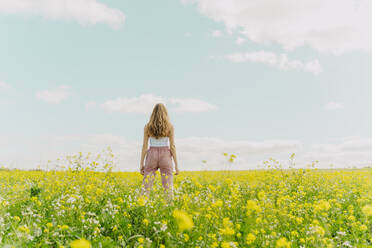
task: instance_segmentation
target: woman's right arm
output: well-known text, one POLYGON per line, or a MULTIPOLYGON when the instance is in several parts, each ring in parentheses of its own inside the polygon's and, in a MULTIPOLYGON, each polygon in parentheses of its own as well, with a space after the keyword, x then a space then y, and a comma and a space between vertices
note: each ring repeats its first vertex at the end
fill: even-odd
POLYGON ((175 127, 171 126, 169 141, 170 139, 170 148, 171 154, 173 158, 175 165, 175 169, 176 173, 174 174, 178 175, 179 174, 178 163, 176 153, 176 149, 174 139, 174 128, 175 127))
POLYGON ((146 124, 144 128, 143 143, 141 155, 140 166, 140 171, 143 176, 144 174, 144 160, 147 152, 148 146, 148 136, 147 129, 146 124))

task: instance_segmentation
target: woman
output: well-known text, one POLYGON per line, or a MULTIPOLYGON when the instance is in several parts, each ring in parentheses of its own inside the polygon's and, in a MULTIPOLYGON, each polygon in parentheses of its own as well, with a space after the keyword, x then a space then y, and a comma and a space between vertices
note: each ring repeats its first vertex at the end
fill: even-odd
POLYGON ((144 135, 140 166, 140 172, 144 177, 142 183, 147 193, 152 186, 155 176, 155 174, 158 168, 160 169, 162 184, 165 190, 169 190, 171 194, 173 187, 173 175, 172 156, 175 164, 175 175, 179 174, 177 158, 176 157, 176 148, 174 142, 174 126, 170 123, 166 107, 161 103, 157 103, 154 108, 149 121, 144 128, 144 135), (148 140, 150 140, 150 147, 148 150, 148 140), (170 148, 167 146, 169 142, 170 148))

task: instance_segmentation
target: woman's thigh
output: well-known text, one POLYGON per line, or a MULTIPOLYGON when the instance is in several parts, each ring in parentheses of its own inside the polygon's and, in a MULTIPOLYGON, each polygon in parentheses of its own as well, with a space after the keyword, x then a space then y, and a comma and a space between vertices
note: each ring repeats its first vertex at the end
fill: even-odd
POLYGON ((171 153, 169 149, 164 149, 159 152, 159 166, 161 174, 172 175, 173 169, 172 158, 171 153))
POLYGON ((156 171, 158 166, 158 157, 159 157, 156 150, 149 149, 146 155, 144 168, 145 174, 148 174, 153 171, 156 171))

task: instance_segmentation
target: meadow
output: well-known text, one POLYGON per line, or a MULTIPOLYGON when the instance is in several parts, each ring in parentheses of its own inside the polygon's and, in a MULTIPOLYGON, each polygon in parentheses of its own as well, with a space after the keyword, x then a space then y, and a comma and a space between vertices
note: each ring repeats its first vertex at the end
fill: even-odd
MULTIPOLYGON (((112 172, 113 160, 81 155, 69 157, 66 167, 62 169, 28 171, 4 169, 0 171, 0 247, 134 247, 138 248, 151 247, 220 247, 224 248, 233 247, 372 247, 372 169, 340 170, 322 170, 314 168, 300 169, 282 169, 277 161, 270 159, 264 163, 267 168, 263 170, 237 171, 230 170, 222 171, 181 172, 175 179, 173 200, 167 199, 162 190, 158 174, 153 190, 149 196, 140 195, 142 176, 137 172, 112 172)), ((235 156, 228 155, 227 158, 232 164, 235 156)))

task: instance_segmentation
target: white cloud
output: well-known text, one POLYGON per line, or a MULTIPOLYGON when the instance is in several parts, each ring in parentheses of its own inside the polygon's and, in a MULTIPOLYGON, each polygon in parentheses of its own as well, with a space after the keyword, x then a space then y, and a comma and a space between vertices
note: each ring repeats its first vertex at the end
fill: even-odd
POLYGON ((372 51, 372 32, 370 32, 372 25, 372 1, 364 0, 357 1, 343 0, 330 0, 326 1, 322 0, 304 1, 281 0, 273 1, 251 0, 182 0, 182 2, 190 2, 196 5, 201 13, 215 21, 224 24, 228 32, 243 35, 252 41, 261 44, 278 44, 287 50, 292 50, 299 47, 304 47, 308 46, 317 51, 327 53, 340 54, 351 51, 358 50, 372 51))
POLYGON ((246 39, 242 38, 243 37, 238 37, 236 40, 236 44, 240 45, 246 42, 246 39))
POLYGON ((216 106, 206 102, 199 99, 189 98, 175 98, 173 97, 167 98, 150 94, 143 94, 138 97, 127 97, 119 98, 112 100, 108 100, 100 106, 107 112, 133 113, 147 113, 151 112, 155 104, 162 103, 166 105, 170 105, 170 110, 173 110, 177 112, 203 112, 216 110, 218 108, 216 106))
POLYGON ((169 98, 167 102, 178 105, 174 110, 178 112, 204 112, 213 111, 217 109, 217 107, 216 106, 206 102, 198 99, 188 98, 169 98))
POLYGON ((165 104, 165 100, 163 97, 159 97, 152 94, 144 94, 137 97, 129 98, 123 97, 125 98, 118 98, 113 100, 109 100, 102 104, 103 109, 108 112, 134 113, 147 113, 153 108, 156 103, 160 103, 161 102, 165 104))
POLYGON ((339 103, 334 102, 330 102, 324 107, 328 110, 335 110, 344 109, 344 105, 339 103))
POLYGON ((216 30, 212 31, 211 35, 213 36, 211 37, 217 37, 215 38, 219 37, 222 37, 223 36, 223 32, 219 30, 216 30))
POLYGON ((53 89, 41 90, 36 93, 36 98, 50 104, 58 104, 69 97, 73 94, 70 86, 62 85, 55 89, 53 89))
POLYGON ((272 52, 265 51, 257 51, 245 53, 237 53, 225 56, 226 59, 232 62, 237 63, 247 62, 260 63, 268 65, 285 71, 292 70, 296 70, 310 72, 316 74, 321 73, 322 69, 318 60, 316 59, 310 60, 305 62, 298 60, 288 58, 286 54, 282 53, 278 55, 272 52))
POLYGON ((12 87, 10 85, 5 82, 1 81, 0 82, 0 89, 9 89, 12 87))
MULTIPOLYGON (((335 168, 358 166, 359 167, 370 166, 372 162, 372 138, 350 137, 311 144, 302 142, 298 140, 237 140, 208 137, 193 137, 179 138, 177 134, 175 140, 180 170, 218 170, 226 168, 227 160, 223 153, 235 154, 238 159, 231 165, 231 169, 248 169, 263 168, 263 161, 271 157, 283 163, 284 167, 288 166, 288 157, 295 151, 296 166, 304 168, 313 161, 319 160, 318 168, 329 168, 332 163, 335 168), (203 165, 202 160, 206 160, 207 164, 203 165)), ((28 137, 0 136, 0 146, 4 148, 0 150, 0 165, 22 169, 36 168, 39 163, 45 167, 48 160, 54 161, 67 155, 75 154, 81 151, 85 153, 90 152, 95 153, 110 145, 117 159, 117 169, 124 171, 137 171, 139 166, 142 143, 142 128, 136 131, 140 137, 136 140, 131 140, 108 133, 103 134, 59 136, 28 137)))
POLYGON ((6 14, 29 15, 41 16, 51 20, 56 20, 75 21, 83 25, 102 23, 109 25, 113 28, 119 28, 125 21, 125 15, 118 9, 110 8, 96 0, 19 0, 0 0, 0 14, 6 14))

